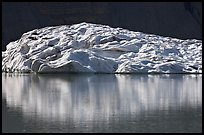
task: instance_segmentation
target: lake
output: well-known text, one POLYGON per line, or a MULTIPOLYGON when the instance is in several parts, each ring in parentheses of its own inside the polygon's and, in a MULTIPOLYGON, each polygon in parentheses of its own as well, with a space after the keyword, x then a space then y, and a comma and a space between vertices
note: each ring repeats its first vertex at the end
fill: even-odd
POLYGON ((31 74, 16 74, 2 73, 2 132, 16 132, 20 133, 25 132, 45 133, 66 132, 95 132, 99 133, 104 132, 118 132, 129 133, 133 132, 142 133, 202 133, 202 75, 196 75, 192 74, 188 75, 175 74, 171 75, 147 75, 127 74, 123 75, 119 74, 43 74, 39 75, 31 74))

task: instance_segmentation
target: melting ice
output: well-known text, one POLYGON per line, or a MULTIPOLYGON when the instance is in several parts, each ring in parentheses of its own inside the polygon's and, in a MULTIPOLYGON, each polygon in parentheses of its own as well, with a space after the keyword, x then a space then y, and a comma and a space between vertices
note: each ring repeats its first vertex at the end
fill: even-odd
POLYGON ((34 72, 38 73, 61 72, 80 72, 103 73, 202 73, 202 40, 191 39, 183 40, 175 38, 159 36, 160 35, 147 34, 140 32, 136 32, 121 28, 114 28, 104 25, 87 23, 83 22, 78 24, 57 26, 37 29, 24 33, 20 39, 9 43, 6 47, 6 51, 2 52, 2 72, 34 72))

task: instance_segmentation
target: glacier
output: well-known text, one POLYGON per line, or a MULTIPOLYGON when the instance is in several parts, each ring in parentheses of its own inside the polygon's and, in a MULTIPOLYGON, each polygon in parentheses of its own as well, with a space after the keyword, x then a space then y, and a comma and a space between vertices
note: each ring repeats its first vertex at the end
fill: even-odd
POLYGON ((105 25, 82 22, 82 23, 70 25, 52 26, 33 30, 25 33, 18 40, 11 42, 6 46, 6 50, 2 52, 2 72, 35 73, 76 73, 80 72, 87 73, 168 73, 202 73, 202 40, 192 39, 187 39, 183 40, 178 38, 168 37, 140 32, 131 31, 123 28, 115 28, 105 25))

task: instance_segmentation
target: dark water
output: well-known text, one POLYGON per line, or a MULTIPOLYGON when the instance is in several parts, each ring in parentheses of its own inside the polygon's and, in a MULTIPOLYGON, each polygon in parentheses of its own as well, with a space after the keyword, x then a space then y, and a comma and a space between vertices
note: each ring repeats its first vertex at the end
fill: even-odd
POLYGON ((202 75, 111 75, 93 74, 89 75, 85 74, 81 75, 77 74, 55 75, 42 75, 26 74, 22 75, 2 74, 2 132, 158 132, 180 132, 184 133, 191 132, 202 132, 202 75))

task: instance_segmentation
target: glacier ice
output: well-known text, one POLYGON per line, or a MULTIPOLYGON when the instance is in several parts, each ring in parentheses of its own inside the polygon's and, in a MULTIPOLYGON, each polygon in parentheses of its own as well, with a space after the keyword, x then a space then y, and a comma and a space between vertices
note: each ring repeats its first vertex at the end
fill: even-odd
POLYGON ((33 30, 23 34, 20 39, 9 43, 6 47, 6 51, 2 52, 2 72, 32 72, 39 73, 62 72, 76 72, 99 73, 202 73, 202 40, 191 39, 183 40, 175 38, 159 36, 160 35, 147 34, 140 32, 136 32, 121 28, 114 28, 105 25, 88 23, 83 22, 78 24, 57 26, 47 27, 33 30))

